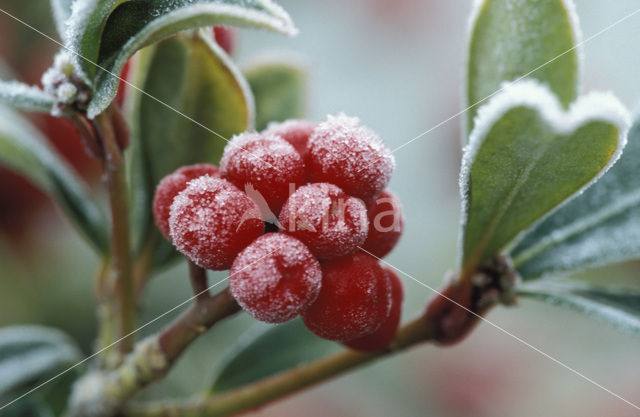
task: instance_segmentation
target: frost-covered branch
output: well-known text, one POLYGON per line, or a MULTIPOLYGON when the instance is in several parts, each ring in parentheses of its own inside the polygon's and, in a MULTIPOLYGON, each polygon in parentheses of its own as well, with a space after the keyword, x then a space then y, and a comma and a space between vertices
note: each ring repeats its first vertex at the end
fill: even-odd
POLYGON ((113 371, 90 373, 76 383, 71 400, 69 417, 92 416, 111 416, 131 397, 153 382, 165 376, 175 361, 193 341, 219 321, 237 312, 240 308, 227 288, 216 295, 200 300, 160 332, 139 342, 132 353, 126 357, 121 365, 113 371))

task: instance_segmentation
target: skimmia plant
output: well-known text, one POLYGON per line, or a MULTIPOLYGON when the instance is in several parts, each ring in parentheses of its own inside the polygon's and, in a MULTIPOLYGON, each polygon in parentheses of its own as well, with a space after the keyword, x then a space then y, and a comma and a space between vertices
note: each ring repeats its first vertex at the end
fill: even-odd
POLYGON ((636 335, 640 332, 640 291, 563 280, 582 270, 640 258, 640 188, 636 162, 640 156, 640 124, 630 125, 625 107, 609 93, 580 94, 581 63, 580 32, 572 0, 477 0, 472 11, 465 75, 464 155, 460 178, 462 213, 458 261, 442 288, 415 317, 400 323, 403 273, 381 260, 397 243, 404 225, 398 199, 385 187, 395 166, 392 155, 372 130, 362 126, 357 118, 339 114, 317 124, 303 119, 306 70, 285 60, 264 61, 241 71, 213 36, 211 25, 252 27, 292 36, 298 32, 285 10, 269 0, 51 0, 62 48, 42 78, 42 88, 11 81, 0 81, 0 161, 49 193, 103 261, 96 281, 98 329, 94 355, 85 360, 71 339, 58 330, 33 326, 0 328, 0 396, 3 415, 130 416, 221 416, 251 409, 381 358, 425 342, 446 346, 462 340, 491 309, 527 297, 571 308, 636 335), (243 311, 262 322, 228 350, 205 392, 188 400, 140 401, 137 394, 166 375, 194 340, 225 318, 243 311), (186 257, 194 296, 185 312, 157 333, 141 340, 136 335, 138 309, 145 296, 145 284, 160 270, 186 257), (43 112, 70 120, 79 132, 88 153, 103 163, 105 205, 17 110, 43 112), (228 289, 210 288, 205 270, 230 270, 228 289), (115 98, 124 89, 124 102, 115 98))

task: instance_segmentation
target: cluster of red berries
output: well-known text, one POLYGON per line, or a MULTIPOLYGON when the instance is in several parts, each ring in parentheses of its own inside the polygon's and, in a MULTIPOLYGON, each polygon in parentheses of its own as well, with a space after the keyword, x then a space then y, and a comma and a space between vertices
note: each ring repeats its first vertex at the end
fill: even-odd
POLYGON ((377 350, 386 347, 394 337, 399 324, 403 293, 401 281, 394 272, 381 266, 377 260, 391 251, 401 236, 403 221, 399 201, 385 188, 395 167, 392 155, 373 131, 361 125, 358 119, 340 114, 316 125, 307 121, 293 120, 271 125, 262 133, 248 132, 235 136, 226 147, 219 167, 203 164, 184 167, 164 178, 158 185, 152 206, 157 227, 189 260, 204 268, 214 270, 230 270, 230 289, 239 304, 256 319, 272 323, 281 323, 301 315, 306 326, 318 336, 341 342, 354 349, 377 350))

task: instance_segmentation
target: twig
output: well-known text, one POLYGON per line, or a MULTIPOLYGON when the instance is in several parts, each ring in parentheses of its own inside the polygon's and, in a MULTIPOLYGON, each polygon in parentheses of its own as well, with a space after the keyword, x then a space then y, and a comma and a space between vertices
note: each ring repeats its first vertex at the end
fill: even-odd
POLYGON ((454 280, 431 300, 424 314, 401 328, 392 344, 386 350, 368 353, 346 350, 340 353, 292 368, 241 387, 208 397, 179 402, 160 402, 127 406, 124 414, 130 417, 216 417, 228 415, 258 407, 300 390, 342 374, 352 369, 427 341, 442 345, 448 345, 458 342, 468 335, 479 321, 479 317, 487 312, 495 303, 478 306, 475 301, 483 299, 484 288, 474 287, 468 282, 460 282, 454 280))
POLYGON ((79 417, 88 415, 109 416, 116 414, 118 410, 127 400, 153 382, 165 376, 175 361, 195 339, 219 321, 236 313, 240 308, 228 289, 193 305, 161 332, 139 342, 132 353, 125 358, 122 364, 113 370, 89 374, 75 384, 74 393, 75 402, 71 403, 68 416, 79 417), (98 415, 94 410, 101 410, 98 415))
POLYGON ((207 273, 205 269, 188 260, 188 264, 189 270, 190 281, 195 299, 197 303, 202 301, 210 296, 209 289, 208 291, 207 273))
MULTIPOLYGON (((119 333, 122 337, 132 332, 135 327, 135 303, 132 279, 130 245, 129 240, 129 216, 127 204, 127 188, 124 169, 124 161, 110 114, 111 109, 105 111, 94 119, 94 126, 103 147, 106 179, 111 217, 111 250, 113 268, 116 280, 116 290, 118 294, 120 327, 119 333)), ((122 353, 127 353, 131 351, 133 344, 133 338, 124 338, 119 346, 122 353)))
POLYGON ((132 417, 168 417, 172 416, 191 417, 214 417, 223 416, 258 407, 289 394, 299 391, 315 384, 337 376, 357 367, 396 353, 425 341, 436 339, 439 333, 437 325, 433 322, 421 317, 407 324, 400 329, 395 340, 389 348, 378 352, 368 353, 346 350, 331 356, 287 370, 281 373, 267 377, 245 386, 206 398, 191 400, 180 403, 154 403, 143 405, 132 405, 125 410, 125 415, 132 417))

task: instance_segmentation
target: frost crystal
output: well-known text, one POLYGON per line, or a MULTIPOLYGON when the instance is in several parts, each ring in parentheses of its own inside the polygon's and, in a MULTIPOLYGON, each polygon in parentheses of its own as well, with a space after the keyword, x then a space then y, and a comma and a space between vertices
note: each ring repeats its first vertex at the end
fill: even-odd
POLYGON ((382 191, 389 181, 395 165, 393 156, 388 148, 382 142, 375 132, 359 123, 359 118, 349 117, 341 113, 335 116, 328 116, 327 120, 318 124, 308 142, 308 162, 307 166, 310 179, 316 182, 328 182, 336 185, 348 194, 361 199, 367 204, 373 201, 382 191))
POLYGON ((56 101, 51 111, 52 115, 59 117, 71 110, 85 110, 90 96, 89 88, 76 73, 70 52, 62 50, 54 58, 53 65, 41 76, 41 81, 45 92, 54 97, 56 101))
POLYGON ((278 323, 290 320, 308 308, 317 297, 321 287, 322 274, 319 263, 304 244, 293 237, 280 233, 269 233, 258 238, 238 255, 233 264, 229 278, 232 293, 244 310, 259 320, 272 323, 278 323))

